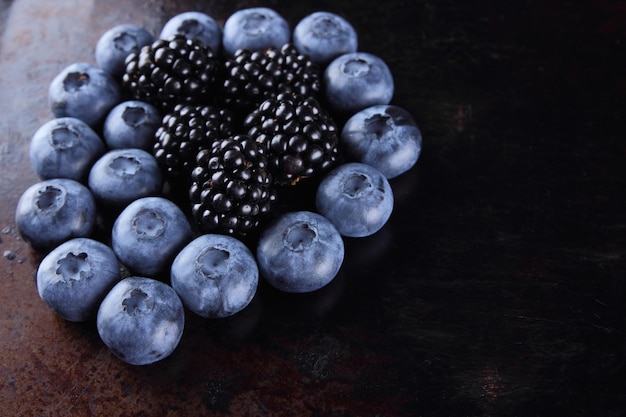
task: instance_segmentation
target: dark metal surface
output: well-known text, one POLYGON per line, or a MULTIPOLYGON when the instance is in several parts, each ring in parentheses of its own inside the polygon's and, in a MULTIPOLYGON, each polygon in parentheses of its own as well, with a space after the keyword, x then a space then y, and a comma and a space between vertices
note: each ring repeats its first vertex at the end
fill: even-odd
POLYGON ((618 416, 626 414, 626 204, 626 133, 623 125, 626 114, 626 9, 620 1, 414 1, 312 2, 125 1, 17 0, 0 3, 0 254, 0 411, 7 416, 161 416, 188 415, 301 416, 618 416), (241 315, 213 322, 188 315, 183 341, 172 356, 150 367, 130 367, 115 359, 100 342, 93 323, 71 324, 55 316, 38 297, 33 279, 40 257, 17 237, 13 215, 18 196, 36 180, 28 161, 28 142, 38 126, 52 117, 46 98, 48 83, 67 63, 93 61, 94 44, 103 32, 117 23, 136 23, 157 34, 167 18, 185 10, 202 10, 222 21, 235 9, 262 4, 280 11, 292 23, 317 9, 339 12, 354 24, 360 36, 360 49, 377 54, 387 61, 398 84, 394 103, 410 110, 424 133, 423 155, 415 169, 391 182, 398 202, 390 223, 374 237, 347 241, 347 258, 339 277, 328 287, 309 295, 285 295, 262 285, 253 303, 241 315))

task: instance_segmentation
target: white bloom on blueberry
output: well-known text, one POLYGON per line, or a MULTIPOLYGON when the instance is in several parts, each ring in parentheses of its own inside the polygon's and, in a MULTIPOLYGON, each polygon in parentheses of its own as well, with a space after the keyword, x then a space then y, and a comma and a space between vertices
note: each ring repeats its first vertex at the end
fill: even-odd
POLYGON ((220 52, 222 41, 222 29, 214 18, 204 13, 197 11, 187 11, 174 16, 167 21, 163 27, 159 36, 160 39, 168 39, 175 35, 183 35, 189 39, 195 39, 200 41, 207 45, 216 53, 220 52))
POLYGON ((105 297, 98 310, 96 322, 98 332, 103 342, 112 352, 116 356, 125 362, 134 365, 147 365, 163 359, 170 355, 179 344, 184 328, 184 307, 176 292, 167 284, 150 278, 131 276, 118 282, 105 297))
POLYGON ((181 250, 172 264, 170 277, 172 286, 180 296, 184 304, 195 313, 205 318, 217 318, 230 316, 244 309, 251 301, 255 295, 258 283, 258 268, 254 256, 242 241, 230 236, 215 234, 206 234, 198 237, 181 250))
POLYGON ((343 236, 354 237, 365 237, 373 234, 382 228, 390 217, 393 209, 394 201, 392 189, 388 181, 382 173, 373 167, 360 163, 348 163, 339 166, 325 176, 319 185, 316 195, 316 206, 318 211, 332 222, 343 236))
POLYGON ((81 182, 86 181, 89 171, 94 162, 106 151, 105 143, 91 127, 81 120, 73 117, 61 117, 49 121, 40 126, 32 137, 29 149, 29 157, 33 171, 42 179, 63 178, 73 179, 81 182))
POLYGON ((66 320, 76 322, 89 320, 95 318, 100 303, 109 290, 119 281, 121 273, 118 260, 110 247, 98 241, 87 238, 74 238, 59 245, 46 255, 39 265, 36 276, 36 282, 39 296, 49 307, 66 320))
POLYGON ((302 293, 314 291, 323 287, 332 281, 338 273, 344 258, 344 245, 341 236, 333 224, 320 214, 306 211, 299 211, 285 214, 280 217, 263 231, 257 245, 257 260, 261 275, 274 287, 286 292, 302 293))
POLYGON ((238 49, 246 49, 253 52, 266 49, 270 47, 279 48, 290 41, 291 37, 291 30, 287 21, 278 13, 274 10, 266 7, 253 7, 239 10, 231 15, 224 24, 222 44, 226 53, 232 56, 238 49))
POLYGON ((154 40, 154 36, 144 28, 133 24, 121 24, 113 27, 103 33, 97 42, 95 50, 95 59, 98 66, 109 73, 116 78, 120 78, 125 69, 125 60, 128 55, 132 53, 137 53, 143 46, 151 44, 154 40))
POLYGON ((139 198, 161 194, 163 180, 161 171, 153 155, 143 150, 136 148, 110 150, 97 160, 92 167, 89 174, 88 185, 97 200, 107 206, 121 208, 139 198))
POLYGON ((420 156, 422 145, 422 135, 414 119, 408 111, 400 107, 392 105, 376 105, 362 110, 350 117, 345 123, 341 133, 341 145, 346 155, 350 159, 370 165, 378 169, 389 179, 393 178, 407 171, 415 165, 420 156))
POLYGON ((103 121, 107 114, 120 100, 121 94, 119 85, 111 74, 100 68, 88 63, 81 62, 68 65, 50 83, 48 94, 49 104, 55 117, 75 117, 93 127, 98 126, 103 121))
POLYGON ((69 239, 77 237, 89 237, 94 229, 96 220, 96 205, 94 197, 88 188, 75 180, 58 178, 41 181, 32 185, 21 195, 16 208, 15 219, 18 231, 24 240, 33 248, 40 251, 46 251, 69 239))
POLYGON ((192 238, 192 232, 190 224, 182 211, 174 202, 162 197, 144 197, 134 201, 124 208, 115 221, 112 229, 111 244, 114 251, 122 263, 135 273, 140 275, 154 277, 160 274, 168 272, 172 261, 177 254, 192 238))
POLYGON ((392 74, 386 63, 378 56, 363 52, 354 52, 341 55, 329 63, 324 72, 324 94, 330 106, 336 111, 342 113, 353 113, 367 107, 382 104, 389 104, 394 94, 394 82, 392 74))
POLYGON ((157 108, 148 103, 136 100, 129 100, 116 105, 109 113, 104 121, 103 130, 103 138, 109 149, 136 148, 151 152, 155 141, 155 134, 157 130, 161 125, 162 118, 161 113, 157 108))
POLYGON ((358 45, 358 39, 356 31, 352 25, 344 18, 334 13, 323 11, 318 11, 304 17, 296 26, 293 33, 293 43, 299 51, 310 56, 311 60, 321 65, 326 65, 335 58, 343 54, 356 52, 358 45))

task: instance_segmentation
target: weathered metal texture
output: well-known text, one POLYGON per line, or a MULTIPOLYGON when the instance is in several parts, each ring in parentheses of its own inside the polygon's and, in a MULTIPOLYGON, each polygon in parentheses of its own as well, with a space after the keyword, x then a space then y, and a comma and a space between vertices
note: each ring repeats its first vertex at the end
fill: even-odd
POLYGON ((416 168, 392 182, 397 204, 389 225, 369 239, 348 239, 345 266, 329 287, 308 295, 282 294, 262 284, 252 304, 240 314, 224 320, 205 320, 188 314, 183 340, 172 356, 152 366, 131 367, 114 358, 100 341, 94 323, 72 324, 57 317, 38 297, 34 279, 40 256, 19 239, 13 215, 20 194, 37 179, 29 166, 28 145, 34 130, 52 117, 47 101, 47 86, 57 72, 73 61, 93 62, 94 43, 105 30, 119 23, 136 23, 157 34, 167 18, 185 10, 202 10, 222 21, 236 9, 259 5, 258 1, 142 1, 17 0, 0 4, 0 375, 0 411, 6 416, 163 416, 186 415, 305 416, 618 415, 626 408, 623 373, 626 369, 624 197, 626 171, 623 121, 626 115, 626 80, 616 58, 624 54, 626 12, 618 0, 576 5, 567 1, 463 2, 400 1, 396 2, 263 2, 281 12, 292 24, 311 11, 322 9, 339 12, 354 24, 360 36, 360 49, 378 54, 388 62, 396 80, 395 103, 413 112, 424 134, 424 152, 416 168))

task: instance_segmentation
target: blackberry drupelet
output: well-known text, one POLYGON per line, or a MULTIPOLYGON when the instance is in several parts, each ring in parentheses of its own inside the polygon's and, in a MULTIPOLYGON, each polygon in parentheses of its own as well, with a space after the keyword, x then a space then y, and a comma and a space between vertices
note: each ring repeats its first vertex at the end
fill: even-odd
POLYGON ((221 97, 225 106, 235 110, 241 115, 245 115, 256 108, 264 99, 273 97, 280 93, 295 93, 306 95, 317 96, 321 89, 321 68, 306 55, 299 52, 293 44, 289 43, 280 48, 268 48, 262 51, 251 52, 245 49, 238 50, 233 57, 224 63, 224 78, 221 93, 221 97))
POLYGON ((280 94, 273 98, 267 99, 254 111, 250 113, 244 122, 244 131, 258 143, 267 148, 269 168, 277 184, 294 184, 303 178, 311 177, 329 170, 338 161, 338 128, 327 111, 323 108, 315 98, 303 96, 296 94, 280 94))
POLYGON ((192 181, 189 194, 192 213, 198 229, 201 233, 218 233, 239 236, 244 236, 258 227, 263 218, 269 214, 272 204, 275 199, 272 177, 268 170, 264 148, 246 135, 236 135, 226 139, 215 141, 210 149, 200 150, 197 159, 197 166, 192 173, 192 181))
POLYGON ((130 53, 125 62, 125 72, 122 78, 124 88, 129 91, 133 98, 147 102, 165 111, 171 110, 178 103, 193 104, 211 104, 217 84, 221 63, 211 48, 198 40, 188 39, 183 35, 175 35, 167 39, 160 39, 144 47, 137 53, 130 53))
POLYGON ((196 156, 200 150, 210 148, 214 140, 223 139, 229 137, 234 133, 233 116, 229 110, 211 106, 202 106, 177 104, 172 111, 163 117, 161 125, 156 132, 153 154, 167 178, 181 180, 187 185, 191 179, 191 173, 196 165, 196 156))

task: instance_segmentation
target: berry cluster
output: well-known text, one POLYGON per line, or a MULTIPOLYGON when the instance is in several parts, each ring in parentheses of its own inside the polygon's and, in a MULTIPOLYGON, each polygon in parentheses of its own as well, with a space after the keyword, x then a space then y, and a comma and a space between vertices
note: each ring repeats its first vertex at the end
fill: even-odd
POLYGON ((34 133, 30 149, 31 165, 41 181, 25 190, 16 207, 16 225, 23 239, 45 256, 37 271, 37 289, 42 300, 64 319, 74 321, 95 320, 102 342, 118 357, 129 364, 149 364, 171 355, 181 339, 186 309, 206 318, 228 317, 244 309, 254 297, 260 276, 279 291, 310 292, 325 286, 338 274, 344 259, 344 237, 368 237, 382 228, 390 217, 394 202, 389 180, 409 170, 419 159, 422 137, 409 112, 392 104, 394 80, 383 59, 358 50, 357 32, 344 18, 329 12, 317 12, 303 18, 291 31, 288 22, 273 9, 257 7, 237 11, 221 24, 203 12, 187 12, 170 18, 157 38, 141 27, 129 24, 116 26, 104 33, 96 45, 95 64, 73 63, 51 80, 48 97, 54 117, 34 133), (284 193, 304 183, 315 184, 315 208, 303 211, 276 204, 284 193))

